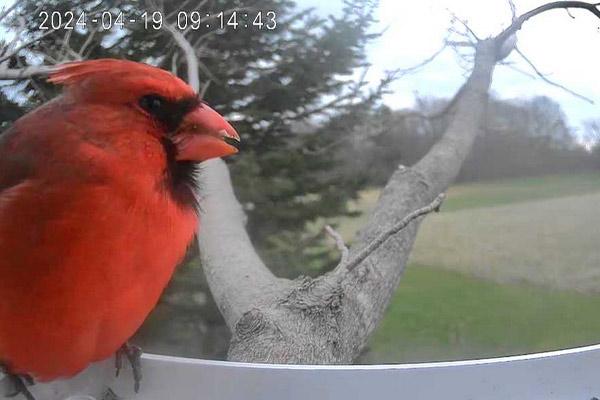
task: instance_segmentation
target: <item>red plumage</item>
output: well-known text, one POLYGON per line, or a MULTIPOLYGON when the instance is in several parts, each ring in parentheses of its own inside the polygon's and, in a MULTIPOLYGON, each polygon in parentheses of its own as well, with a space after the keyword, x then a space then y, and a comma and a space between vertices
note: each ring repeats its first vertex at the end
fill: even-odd
POLYGON ((136 331, 156 303, 193 236, 198 222, 191 188, 194 162, 235 153, 230 139, 240 140, 231 126, 207 105, 199 101, 191 88, 168 72, 143 64, 117 60, 98 60, 67 64, 56 69, 49 80, 66 86, 63 95, 22 117, 0 138, 0 360, 13 374, 29 374, 42 381, 74 375, 92 362, 109 357, 136 331))

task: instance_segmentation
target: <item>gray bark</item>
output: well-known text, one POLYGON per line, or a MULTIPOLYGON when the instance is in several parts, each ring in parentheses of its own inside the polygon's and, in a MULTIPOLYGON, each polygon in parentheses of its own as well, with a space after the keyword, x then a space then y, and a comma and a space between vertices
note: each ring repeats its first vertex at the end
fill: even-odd
MULTIPOLYGON (((398 234, 386 241, 352 271, 342 267, 315 279, 304 277, 291 281, 274 277, 256 254, 243 227, 245 217, 233 193, 224 163, 214 161, 205 172, 203 207, 199 240, 202 261, 211 289, 233 335, 229 353, 230 360, 281 363, 350 363, 357 356, 380 321, 384 311, 399 283, 415 238, 420 220, 415 220, 398 234)), ((349 255, 350 259, 370 243, 391 223, 430 203, 453 182, 478 132, 485 112, 492 75, 497 59, 498 43, 492 39, 478 42, 473 70, 456 102, 454 118, 443 137, 424 158, 411 168, 401 167, 391 177, 366 225, 359 232, 349 255)))
POLYGON ((31 66, 33 67, 17 68, 0 68, 0 80, 13 80, 24 79, 29 78, 36 75, 43 75, 47 74, 52 71, 53 67, 49 66, 31 66))

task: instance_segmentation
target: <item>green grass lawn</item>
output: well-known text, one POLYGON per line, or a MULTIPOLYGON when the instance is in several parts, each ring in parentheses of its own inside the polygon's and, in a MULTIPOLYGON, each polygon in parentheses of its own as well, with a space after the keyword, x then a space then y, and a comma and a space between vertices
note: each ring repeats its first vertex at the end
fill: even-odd
MULTIPOLYGON (((597 211, 600 200, 600 174, 581 174, 569 176, 551 176, 457 185, 451 188, 441 213, 428 216, 422 225, 411 257, 411 261, 382 323, 372 338, 369 349, 361 361, 370 363, 451 360, 499 356, 551 350, 600 342, 600 215, 597 211)), ((367 216, 338 220, 340 232, 349 240, 367 216)), ((376 202, 378 190, 365 191, 354 207, 367 212, 376 202)))
POLYGON ((600 174, 574 174, 572 175, 551 175, 539 177, 533 177, 501 180, 490 182, 463 184, 455 185, 449 190, 447 199, 443 207, 444 211, 453 211, 472 208, 494 206, 536 200, 590 193, 600 191, 600 174))
POLYGON ((412 265, 408 269, 382 323, 370 341, 369 350, 363 357, 362 362, 372 363, 453 360, 518 354, 558 349, 600 342, 600 296, 583 294, 572 291, 560 291, 520 284, 499 284, 474 278, 458 273, 429 267, 412 265))

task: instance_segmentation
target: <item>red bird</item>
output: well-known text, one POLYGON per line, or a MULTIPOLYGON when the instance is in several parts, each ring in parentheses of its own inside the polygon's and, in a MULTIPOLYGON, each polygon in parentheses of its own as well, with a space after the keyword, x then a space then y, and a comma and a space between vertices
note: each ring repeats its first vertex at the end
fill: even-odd
POLYGON ((24 395, 30 396, 21 377, 30 376, 41 382, 74 375, 90 363, 110 357, 133 335, 153 308, 196 231, 198 219, 194 180, 197 162, 236 153, 239 136, 231 125, 199 98, 192 88, 169 72, 148 65, 122 60, 102 59, 61 65, 51 73, 49 81, 66 86, 63 94, 19 119, 0 138, 0 363, 24 395))

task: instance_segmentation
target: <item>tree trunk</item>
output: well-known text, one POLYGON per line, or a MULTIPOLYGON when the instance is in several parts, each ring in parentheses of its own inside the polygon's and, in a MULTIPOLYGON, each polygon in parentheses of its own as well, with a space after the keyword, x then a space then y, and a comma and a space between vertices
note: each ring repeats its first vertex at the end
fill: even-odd
MULTIPOLYGON (((342 265, 332 272, 315 279, 304 277, 291 281, 274 277, 255 253, 243 227, 244 216, 230 188, 229 176, 222 162, 217 161, 207 171, 204 186, 202 225, 199 239, 202 261, 211 289, 233 335, 228 359, 251 362, 331 364, 352 362, 364 347, 369 336, 378 325, 386 307, 398 286, 417 232, 420 219, 415 220, 399 233, 386 241, 357 266, 349 270, 342 265)), ((491 39, 478 42, 473 70, 456 101, 454 118, 444 135, 425 157, 412 167, 399 166, 384 189, 375 209, 350 250, 350 259, 376 238, 383 228, 430 202, 453 182, 478 133, 485 114, 492 74, 497 60, 497 43, 491 39)))

